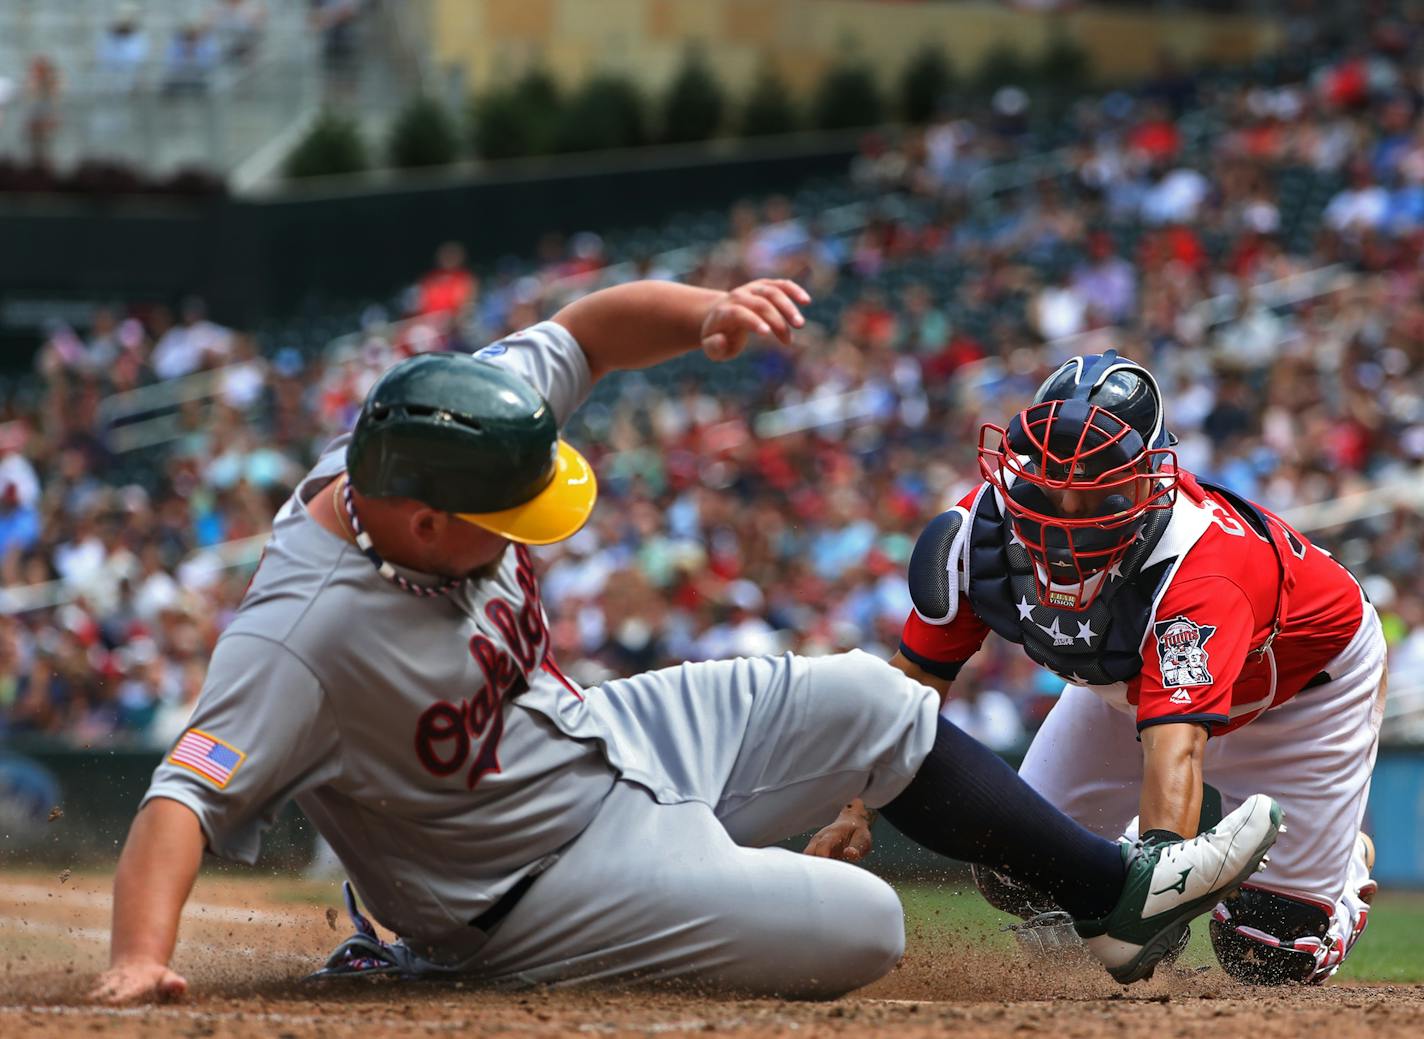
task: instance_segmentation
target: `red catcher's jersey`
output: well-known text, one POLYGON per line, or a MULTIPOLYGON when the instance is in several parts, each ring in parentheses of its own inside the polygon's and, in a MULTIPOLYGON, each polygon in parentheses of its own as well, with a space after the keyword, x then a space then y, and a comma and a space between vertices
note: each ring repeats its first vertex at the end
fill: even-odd
MULTIPOLYGON (((1311 683, 1348 644, 1362 621, 1363 597, 1359 585, 1343 566, 1265 509, 1261 510, 1286 533, 1284 560, 1294 579, 1279 632, 1267 652, 1255 652, 1266 642, 1275 621, 1280 579, 1277 551, 1225 499, 1204 489, 1183 471, 1171 521, 1162 535, 1164 541, 1188 533, 1196 539, 1186 548, 1155 607, 1141 649, 1142 670, 1126 683, 1091 687, 1099 696, 1136 716, 1138 728, 1169 722, 1198 722, 1216 736, 1244 725, 1266 710, 1286 702, 1311 683)), ((974 612, 974 602, 961 595, 959 612, 947 624, 930 624, 912 611, 903 629, 902 644, 909 656, 952 672, 979 649, 990 628, 974 612)), ((977 490, 960 503, 970 509, 977 490)))

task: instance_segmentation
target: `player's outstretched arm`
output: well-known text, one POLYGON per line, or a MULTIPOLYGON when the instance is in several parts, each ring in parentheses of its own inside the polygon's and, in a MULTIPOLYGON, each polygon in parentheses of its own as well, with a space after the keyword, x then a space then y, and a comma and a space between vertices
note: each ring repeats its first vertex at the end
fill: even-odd
POLYGON ((175 946, 180 916, 198 873, 205 841, 197 816, 187 806, 161 796, 150 801, 139 812, 131 828, 116 870, 113 903, 110 967, 99 977, 90 995, 97 1001, 114 1005, 152 999, 179 999, 187 990, 187 981, 167 966, 175 946))
POLYGON ((1204 753, 1207 740, 1207 730, 1198 723, 1182 722, 1155 725, 1142 729, 1144 769, 1139 808, 1139 830, 1144 834, 1152 830, 1166 831, 1187 839, 1196 835, 1201 809, 1204 753))
POLYGON ((575 301, 555 314, 553 320, 567 329, 583 349, 595 380, 612 371, 648 367, 700 347, 712 360, 727 360, 739 355, 753 335, 771 336, 788 345, 794 330, 805 323, 799 307, 810 302, 810 296, 796 282, 780 279, 759 279, 725 292, 660 281, 641 281, 610 287, 575 301))

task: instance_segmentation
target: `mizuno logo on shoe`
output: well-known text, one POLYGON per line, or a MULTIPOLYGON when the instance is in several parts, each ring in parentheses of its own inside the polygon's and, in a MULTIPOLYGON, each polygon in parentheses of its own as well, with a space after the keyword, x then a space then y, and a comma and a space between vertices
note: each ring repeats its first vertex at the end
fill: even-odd
POLYGON ((1180 872, 1179 881, 1158 891, 1151 892, 1152 895, 1160 895, 1170 891, 1180 894, 1185 894, 1185 889, 1188 875, 1189 875, 1193 867, 1188 867, 1180 872))

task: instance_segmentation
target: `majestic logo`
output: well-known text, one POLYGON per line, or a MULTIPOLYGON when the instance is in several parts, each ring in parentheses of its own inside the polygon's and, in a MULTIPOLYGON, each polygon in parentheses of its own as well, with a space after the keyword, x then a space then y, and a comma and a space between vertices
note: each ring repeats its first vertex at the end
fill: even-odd
POLYGON ((1184 689, 1178 689, 1171 695, 1169 699, 1171 703, 1181 705, 1190 705, 1192 702, 1190 694, 1184 689))
POLYGON ((1214 680, 1208 668, 1209 655, 1206 649, 1207 643, 1217 630, 1215 626, 1197 624, 1183 615, 1157 622, 1154 627, 1164 687, 1173 688, 1210 685, 1214 680))

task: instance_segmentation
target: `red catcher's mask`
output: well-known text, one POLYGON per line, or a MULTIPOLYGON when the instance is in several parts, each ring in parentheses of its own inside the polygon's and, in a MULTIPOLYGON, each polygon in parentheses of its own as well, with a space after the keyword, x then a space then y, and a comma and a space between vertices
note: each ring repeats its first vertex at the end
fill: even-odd
POLYGON ((1018 414, 1005 429, 987 423, 981 430, 978 453, 981 475, 998 491, 1014 532, 1032 561, 1036 588, 1041 604, 1079 610, 1091 604, 1108 581, 1093 577, 1117 567, 1142 530, 1150 511, 1170 508, 1176 499, 1176 453, 1168 448, 1147 449, 1138 431, 1106 410, 1081 399, 1038 402, 1018 414))

